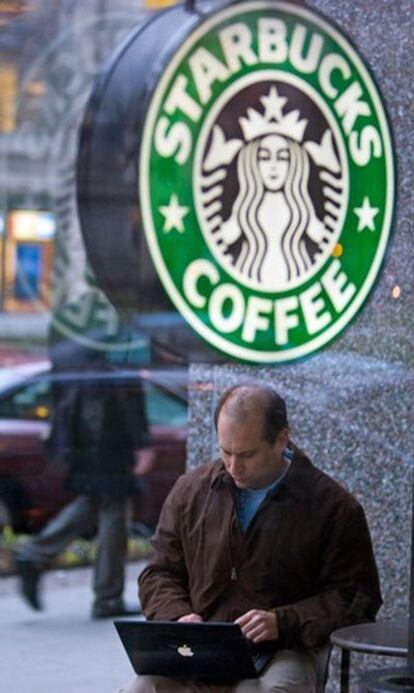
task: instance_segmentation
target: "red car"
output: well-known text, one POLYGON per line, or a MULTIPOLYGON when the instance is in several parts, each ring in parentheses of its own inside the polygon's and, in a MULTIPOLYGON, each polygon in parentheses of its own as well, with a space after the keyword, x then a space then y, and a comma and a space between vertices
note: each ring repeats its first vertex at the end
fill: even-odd
MULTIPOLYGON (((0 371, 0 529, 8 523, 17 532, 36 532, 67 503, 71 496, 63 489, 63 470, 48 463, 45 454, 45 441, 49 434, 53 403, 52 383, 63 378, 73 381, 86 375, 74 372, 57 375, 51 371, 48 361, 0 371)), ((118 371, 114 373, 87 373, 88 380, 109 377, 120 383, 140 379, 144 386, 145 402, 155 456, 154 469, 145 477, 138 477, 137 492, 133 497, 131 519, 136 528, 150 532, 156 524, 163 501, 177 477, 185 471, 187 427, 187 372, 183 369, 141 369, 118 371)))

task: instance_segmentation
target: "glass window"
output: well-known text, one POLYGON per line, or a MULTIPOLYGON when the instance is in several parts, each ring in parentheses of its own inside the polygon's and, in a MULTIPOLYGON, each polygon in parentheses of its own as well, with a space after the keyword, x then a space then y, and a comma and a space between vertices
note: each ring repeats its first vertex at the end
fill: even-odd
POLYGON ((186 404, 170 395, 153 385, 147 383, 145 386, 145 391, 147 411, 148 418, 151 426, 160 426, 183 427, 187 424, 187 409, 186 404))

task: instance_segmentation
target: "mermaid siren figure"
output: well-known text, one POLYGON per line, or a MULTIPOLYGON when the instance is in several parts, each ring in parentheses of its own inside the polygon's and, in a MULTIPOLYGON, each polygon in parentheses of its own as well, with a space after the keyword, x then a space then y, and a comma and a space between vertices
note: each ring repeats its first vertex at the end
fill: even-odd
POLYGON ((247 284, 268 291, 274 291, 292 286, 301 281, 318 266, 318 259, 332 251, 344 200, 344 185, 342 168, 334 149, 331 128, 326 128, 320 143, 303 140, 308 121, 300 118, 298 110, 282 113, 287 97, 279 96, 276 86, 271 86, 268 94, 261 97, 264 113, 248 108, 246 117, 238 118, 243 139, 226 139, 221 127, 216 124, 213 129, 210 146, 203 163, 201 205, 204 232, 212 249, 229 271, 234 273, 247 284), (228 166, 236 159, 237 191, 228 218, 223 221, 219 199, 223 194, 223 185, 216 184, 226 178, 228 166), (319 173, 318 183, 322 202, 322 219, 317 216, 309 185, 312 165, 319 173))

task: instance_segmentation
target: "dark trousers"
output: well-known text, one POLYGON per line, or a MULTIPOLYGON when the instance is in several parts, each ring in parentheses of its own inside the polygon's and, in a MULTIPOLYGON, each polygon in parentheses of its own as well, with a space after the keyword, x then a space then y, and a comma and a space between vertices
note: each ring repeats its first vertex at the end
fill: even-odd
POLYGON ((33 561, 40 569, 46 568, 55 557, 63 551, 70 542, 95 526, 98 528, 96 562, 95 560, 93 587, 95 595, 95 605, 108 604, 121 601, 124 585, 124 569, 127 547, 127 500, 123 498, 119 499, 103 498, 85 495, 79 495, 54 518, 47 525, 38 535, 31 538, 19 548, 18 555, 22 558, 33 561))

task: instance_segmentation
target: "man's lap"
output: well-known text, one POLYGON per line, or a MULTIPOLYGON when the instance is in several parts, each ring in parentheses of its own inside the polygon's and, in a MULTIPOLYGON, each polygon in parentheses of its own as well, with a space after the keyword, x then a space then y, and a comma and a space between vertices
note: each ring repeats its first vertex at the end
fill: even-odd
POLYGON ((279 650, 258 679, 247 679, 232 685, 218 685, 201 682, 181 682, 157 676, 136 676, 126 685, 117 693, 267 693, 273 692, 278 693, 314 693, 316 689, 318 662, 318 656, 313 653, 298 652, 293 650, 279 650))

